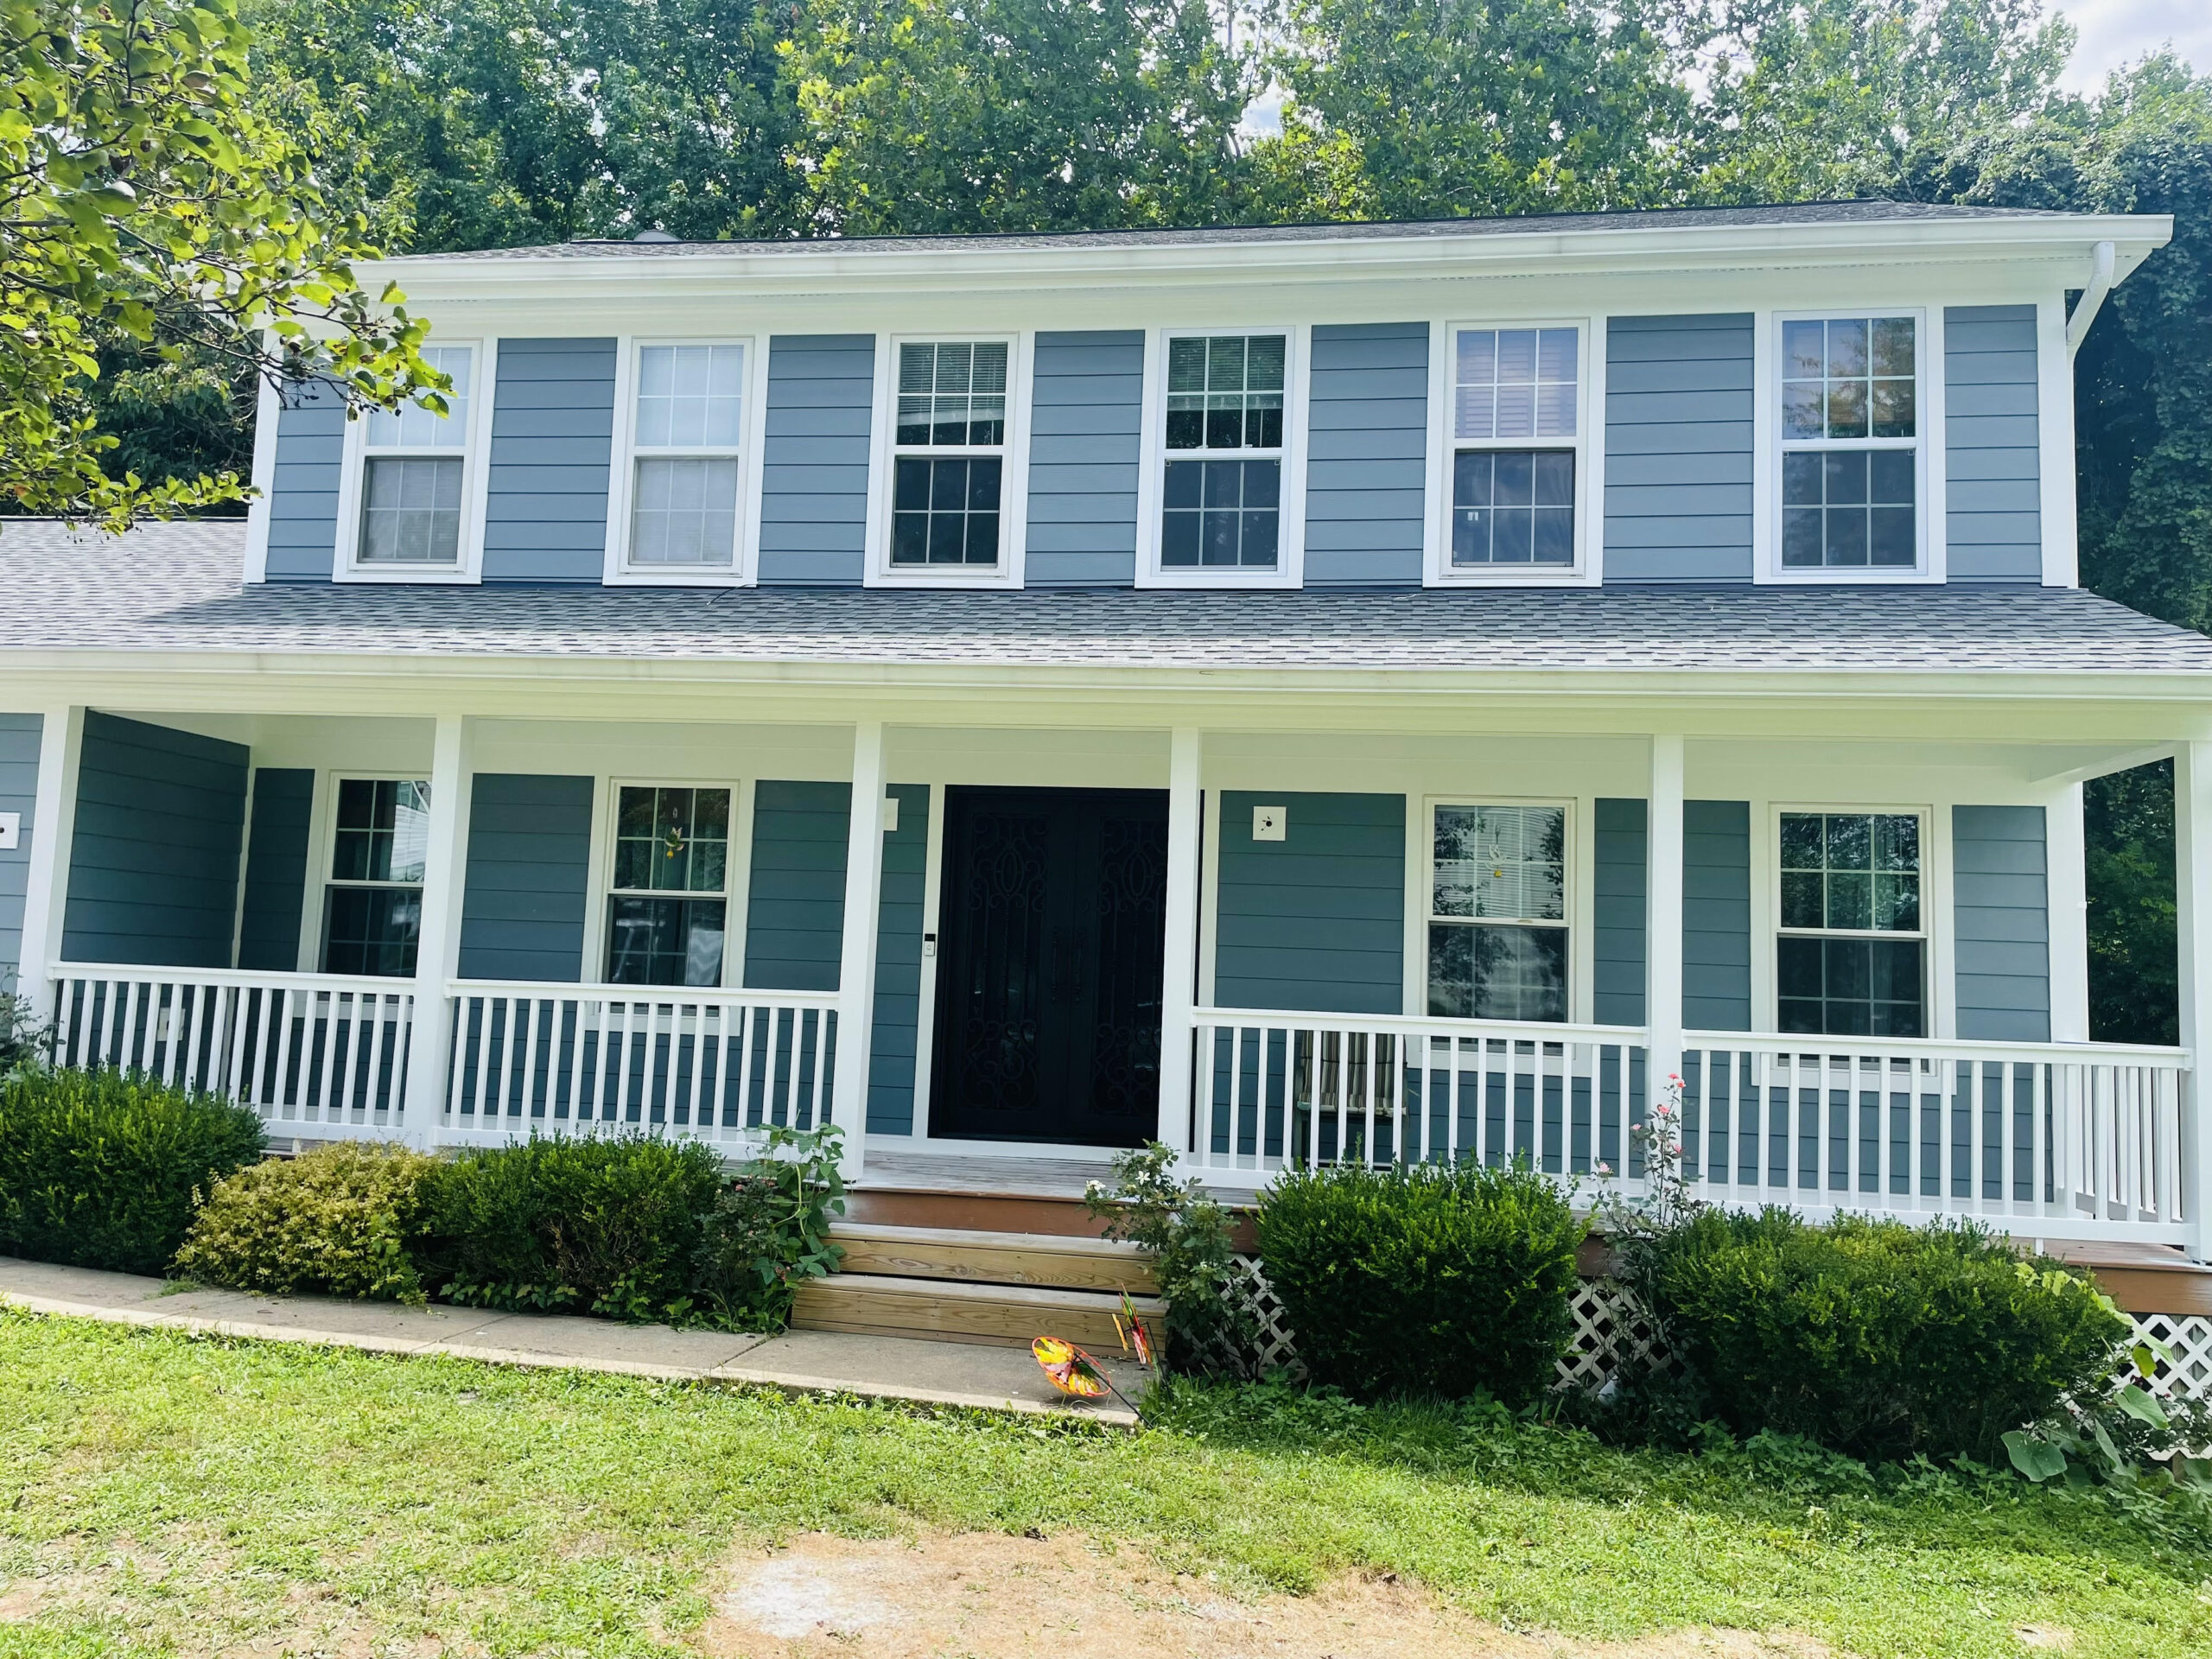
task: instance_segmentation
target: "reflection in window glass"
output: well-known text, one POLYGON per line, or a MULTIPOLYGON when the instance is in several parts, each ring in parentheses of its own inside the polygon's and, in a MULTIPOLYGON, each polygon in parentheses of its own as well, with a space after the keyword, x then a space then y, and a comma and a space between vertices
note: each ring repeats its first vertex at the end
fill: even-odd
POLYGON ((1918 564, 1916 348, 1916 321, 1908 316, 1786 321, 1782 324, 1782 564, 1787 569, 1911 569, 1918 564))
POLYGON ((1452 560, 1454 565, 1521 564, 1567 566, 1573 563, 1574 453, 1570 451, 1480 450, 1459 452, 1454 458, 1452 560))
POLYGON ((1574 328, 1541 329, 1460 330, 1457 336, 1454 368, 1455 437, 1473 440, 1573 437, 1576 432, 1579 335, 1574 328))
POLYGON ((421 918, 421 889, 427 860, 430 793, 427 781, 342 779, 337 782, 330 880, 325 894, 322 971, 340 974, 403 976, 415 973, 421 918))
POLYGON ((1008 346, 1003 341, 911 342, 900 345, 895 442, 902 447, 999 447, 1005 442, 1008 346))
POLYGON ((607 980, 612 983, 709 987, 721 984, 726 930, 731 791, 726 788, 624 786, 618 791, 614 871, 608 914, 607 980))
POLYGON ((1280 531, 1281 461, 1190 461, 1166 463, 1160 562, 1166 568, 1272 568, 1276 561, 1280 531))
POLYGON ((1911 814, 1784 813, 1780 825, 1780 925, 1777 957, 1778 1026, 1783 1031, 1846 1035, 1914 1036, 1924 1035, 1924 941, 1922 933, 1921 820, 1911 814))
POLYGON ((1168 342, 1168 397, 1165 441, 1168 449, 1272 449, 1282 447, 1287 341, 1282 334, 1170 339, 1168 342))
POLYGON ((1448 805, 1434 809, 1428 951, 1429 1013, 1446 1017, 1560 1021, 1567 1014, 1567 930, 1565 925, 1565 811, 1558 807, 1448 805))
POLYGON ((994 566, 999 559, 1002 461, 998 456, 923 457, 899 456, 894 463, 892 562, 896 566, 994 566))

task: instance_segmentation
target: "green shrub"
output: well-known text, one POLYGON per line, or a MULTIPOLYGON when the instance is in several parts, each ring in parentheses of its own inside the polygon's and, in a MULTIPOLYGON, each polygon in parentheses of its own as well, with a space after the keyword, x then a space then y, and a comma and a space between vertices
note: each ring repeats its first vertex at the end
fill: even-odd
POLYGON ((1092 1181, 1086 1189, 1086 1207, 1091 1215, 1105 1221, 1103 1237, 1135 1243, 1150 1255, 1154 1280, 1166 1306, 1166 1341, 1161 1346, 1161 1363, 1184 1373, 1249 1376, 1256 1368, 1259 1333, 1248 1306, 1236 1293, 1232 1224, 1229 1212, 1194 1176, 1178 1182, 1173 1173, 1179 1154, 1156 1141, 1115 1154, 1113 1188, 1092 1181))
POLYGON ((1576 1252, 1586 1230, 1548 1179, 1527 1169, 1465 1166, 1348 1166, 1284 1173, 1262 1197, 1258 1222, 1264 1271, 1287 1311, 1299 1354, 1316 1381, 1368 1399, 1395 1394, 1465 1397, 1482 1389, 1511 1406, 1530 1402, 1548 1385, 1572 1331, 1570 1300, 1576 1281, 1576 1252))
POLYGON ((837 1162, 842 1132, 834 1124, 816 1131, 772 1129, 761 1159, 748 1165, 717 1192, 702 1223, 690 1284, 693 1306, 683 1314, 741 1330, 776 1331, 787 1325, 797 1281, 835 1271, 843 1250, 827 1238, 832 1215, 843 1213, 843 1185, 837 1162))
POLYGON ((108 1071, 20 1070, 0 1082, 0 1252, 80 1266, 149 1274, 163 1272, 186 1236, 197 1192, 205 1192, 233 1170, 259 1160, 264 1135, 257 1116, 217 1096, 181 1091, 140 1075, 108 1071))
POLYGON ((704 1217, 721 1185, 717 1159, 703 1144, 635 1135, 619 1137, 538 1139, 505 1148, 466 1154, 440 1168, 430 1185, 429 1243, 423 1256, 428 1276, 446 1299, 475 1306, 506 1308, 573 1308, 624 1319, 656 1319, 683 1307, 704 1217))
POLYGON ((424 1294, 412 1254, 423 1234, 430 1181, 439 1164, 429 1155, 397 1146, 339 1142, 287 1160, 270 1160, 238 1170, 217 1184, 193 1219, 189 1236, 175 1260, 177 1272, 207 1283, 261 1292, 321 1291, 339 1295, 422 1301, 424 1294))
POLYGON ((2004 1240, 1974 1227, 1847 1218, 1817 1227, 1782 1209, 1753 1215, 1702 1211, 1650 1245, 1636 1287, 1662 1321, 1672 1351, 1694 1371, 1715 1414, 1740 1436, 1768 1430, 1802 1436, 1852 1457, 1872 1460, 1962 1455, 2001 1465, 2003 1434, 2107 1389, 2126 1323, 2087 1279, 2048 1262, 2024 1262, 2004 1240))

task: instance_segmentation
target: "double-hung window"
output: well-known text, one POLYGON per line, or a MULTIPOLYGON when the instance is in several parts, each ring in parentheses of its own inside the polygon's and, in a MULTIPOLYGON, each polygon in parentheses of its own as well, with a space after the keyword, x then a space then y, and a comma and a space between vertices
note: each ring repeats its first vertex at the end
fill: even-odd
POLYGON ((1007 434, 1010 342, 1003 340, 903 341, 898 346, 889 566, 896 573, 995 571, 1002 561, 1002 502, 1007 434))
POLYGON ((1924 988, 1926 946, 1922 887, 1922 818, 1916 813, 1784 812, 1780 815, 1779 931, 1777 945, 1777 1027, 1783 1033, 1916 1038, 1927 1034, 1924 988))
POLYGON ((613 871, 610 887, 606 940, 607 983, 716 988, 722 982, 728 914, 732 791, 727 788, 625 785, 617 788, 613 871))
POLYGON ((1162 572, 1194 575, 1274 573, 1281 569, 1290 338, 1282 332, 1170 336, 1166 342, 1166 407, 1159 564, 1162 572))
POLYGON ((374 410, 365 417, 353 561, 357 568, 403 574, 418 571, 460 571, 464 563, 469 439, 475 393, 476 349, 466 345, 424 347, 424 361, 450 378, 444 416, 414 403, 393 410, 374 410))
POLYGON ((1780 571, 1786 575, 1906 575, 1927 568, 1923 545, 1926 492, 1919 321, 1910 314, 1783 319, 1780 323, 1780 571))
POLYGON ((1569 988, 1565 808, 1542 805, 1438 804, 1433 808, 1430 899, 1427 927, 1427 1007, 1432 1016, 1561 1022, 1567 1017, 1569 988))
POLYGON ((742 343, 643 344, 637 347, 626 546, 626 569, 635 575, 733 575, 738 567, 747 349, 742 343))
POLYGON ((416 973, 421 921, 422 893, 428 843, 430 785, 423 780, 340 779, 336 785, 331 867, 325 894, 322 970, 328 973, 404 977, 416 973))
POLYGON ((1578 506, 1582 467, 1582 333, 1572 326, 1456 328, 1451 336, 1450 505, 1445 575, 1499 577, 1556 576, 1573 571, 1579 563, 1578 506))

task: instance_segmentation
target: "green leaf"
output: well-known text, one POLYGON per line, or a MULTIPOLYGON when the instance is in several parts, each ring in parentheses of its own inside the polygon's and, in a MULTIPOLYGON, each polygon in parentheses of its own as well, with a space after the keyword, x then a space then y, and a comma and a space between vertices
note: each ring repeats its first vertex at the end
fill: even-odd
POLYGON ((2113 1396, 2113 1403, 2126 1414, 2155 1429, 2165 1429, 2169 1425, 2169 1419, 2159 1400, 2149 1391, 2127 1385, 2119 1389, 2113 1396))
POLYGON ((2039 1483, 2063 1474, 2068 1465, 2065 1454, 2058 1446, 2035 1436, 2027 1431, 2015 1429, 2000 1437, 2013 1466, 2027 1480, 2039 1483))

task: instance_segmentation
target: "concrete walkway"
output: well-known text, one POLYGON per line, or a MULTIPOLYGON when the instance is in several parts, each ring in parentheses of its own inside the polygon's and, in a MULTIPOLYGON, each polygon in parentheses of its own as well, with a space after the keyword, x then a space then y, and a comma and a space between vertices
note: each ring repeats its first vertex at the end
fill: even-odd
MULTIPOLYGON (((504 1313, 435 1305, 423 1307, 306 1295, 265 1295, 177 1286, 161 1280, 0 1257, 0 1300, 28 1311, 241 1338, 346 1347, 403 1356, 434 1355, 488 1363, 606 1372, 690 1382, 773 1387, 792 1394, 832 1392, 920 1402, 1027 1413, 1071 1414, 1117 1427, 1134 1427, 1137 1420, 1124 1408, 1072 1401, 1055 1392, 1026 1349, 798 1331, 772 1337, 713 1332, 552 1314, 504 1313)), ((1117 1386, 1135 1400, 1148 1378, 1134 1365, 1099 1356, 1117 1386)))

